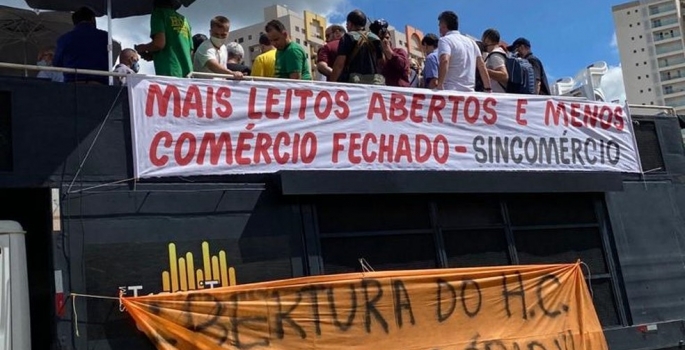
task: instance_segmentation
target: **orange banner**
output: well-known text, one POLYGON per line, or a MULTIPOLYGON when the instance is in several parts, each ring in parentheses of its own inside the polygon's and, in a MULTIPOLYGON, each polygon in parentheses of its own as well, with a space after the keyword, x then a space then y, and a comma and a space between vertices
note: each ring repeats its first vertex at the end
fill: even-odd
POLYGON ((316 276, 179 293, 163 294, 123 299, 123 303, 141 331, 145 332, 159 349, 332 349, 529 350, 600 350, 608 348, 579 264, 397 271, 316 276))

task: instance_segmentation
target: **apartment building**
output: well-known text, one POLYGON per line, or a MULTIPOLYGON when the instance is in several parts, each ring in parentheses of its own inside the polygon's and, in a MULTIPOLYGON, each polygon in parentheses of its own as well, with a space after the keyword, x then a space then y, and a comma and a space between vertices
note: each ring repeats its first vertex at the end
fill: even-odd
MULTIPOLYGON (((281 5, 272 5, 264 9, 264 18, 262 22, 231 31, 231 39, 243 46, 245 53, 244 61, 249 67, 260 53, 259 38, 264 31, 265 24, 276 18, 284 24, 293 41, 303 46, 310 59, 310 67, 314 68, 318 50, 325 44, 325 30, 328 25, 326 18, 322 15, 307 11, 300 13, 281 5)), ((388 27, 395 47, 404 47, 411 57, 416 59, 422 65, 424 58, 420 44, 423 34, 419 29, 406 25, 404 33, 393 27, 388 27)), ((318 78, 318 72, 313 68, 313 76, 318 78)))
POLYGON ((612 7, 618 47, 621 60, 625 88, 628 103, 640 105, 664 105, 674 107, 680 113, 685 112, 685 47, 682 34, 685 0, 640 0, 617 5, 612 7))

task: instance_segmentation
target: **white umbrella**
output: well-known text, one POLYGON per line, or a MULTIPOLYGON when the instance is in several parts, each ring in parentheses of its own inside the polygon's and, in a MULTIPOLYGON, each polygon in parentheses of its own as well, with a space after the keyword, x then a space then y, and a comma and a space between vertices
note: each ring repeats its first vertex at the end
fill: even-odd
MULTIPOLYGON (((75 11, 80 8, 86 6, 92 8, 95 12, 97 16, 107 15, 108 19, 108 29, 110 46, 109 49, 112 50, 112 24, 111 20, 114 18, 122 18, 150 14, 153 9, 153 0, 58 0, 26 0, 27 5, 32 8, 37 9, 63 11, 75 11)), ((175 0, 177 9, 182 5, 187 7, 196 0, 175 0)), ((111 60, 109 66, 113 66, 113 60, 111 60)))
MULTIPOLYGON (((38 53, 43 49, 55 46, 58 38, 65 33, 73 29, 73 23, 69 12, 37 12, 29 10, 14 8, 0 5, 0 62, 23 64, 36 64, 38 53)), ((121 45, 113 40, 113 54, 118 55, 121 50, 121 45)), ((1 69, 0 73, 4 75, 17 75, 17 70, 1 69)), ((23 75, 28 75, 26 70, 23 75)))

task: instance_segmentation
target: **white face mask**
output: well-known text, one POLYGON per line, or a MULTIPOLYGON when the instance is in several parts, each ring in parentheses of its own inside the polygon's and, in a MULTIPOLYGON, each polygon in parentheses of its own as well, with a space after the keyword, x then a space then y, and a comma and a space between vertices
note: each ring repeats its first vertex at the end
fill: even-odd
POLYGON ((212 36, 210 39, 213 45, 219 47, 225 44, 227 40, 227 39, 220 38, 212 36))

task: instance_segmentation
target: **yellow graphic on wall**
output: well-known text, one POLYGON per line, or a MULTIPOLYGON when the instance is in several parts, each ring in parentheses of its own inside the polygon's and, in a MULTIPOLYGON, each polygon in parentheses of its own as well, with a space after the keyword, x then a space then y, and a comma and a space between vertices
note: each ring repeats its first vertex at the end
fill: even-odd
POLYGON ((173 243, 168 244, 169 262, 169 271, 162 271, 162 283, 164 292, 169 292, 186 291, 237 285, 236 281, 235 268, 227 266, 227 257, 224 250, 220 250, 218 254, 213 256, 210 253, 209 242, 202 242, 202 268, 195 269, 195 261, 192 252, 187 252, 183 257, 177 257, 176 245, 173 243))

